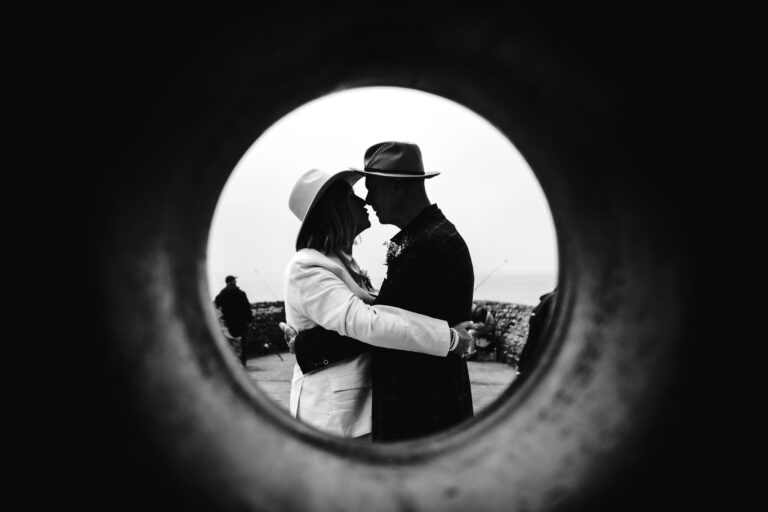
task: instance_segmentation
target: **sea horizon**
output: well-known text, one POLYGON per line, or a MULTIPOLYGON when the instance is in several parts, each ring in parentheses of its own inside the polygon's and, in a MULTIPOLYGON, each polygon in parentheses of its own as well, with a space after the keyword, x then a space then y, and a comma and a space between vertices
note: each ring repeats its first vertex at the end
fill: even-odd
MULTIPOLYGON (((532 305, 536 305, 539 301, 540 296, 550 291, 557 285, 557 274, 549 273, 497 273, 485 279, 487 275, 475 276, 475 290, 473 294, 473 300, 481 300, 505 302, 532 305)), ((247 294, 251 303, 283 301, 283 289, 282 276, 272 276, 262 275, 260 279, 238 278, 238 284, 247 294)))

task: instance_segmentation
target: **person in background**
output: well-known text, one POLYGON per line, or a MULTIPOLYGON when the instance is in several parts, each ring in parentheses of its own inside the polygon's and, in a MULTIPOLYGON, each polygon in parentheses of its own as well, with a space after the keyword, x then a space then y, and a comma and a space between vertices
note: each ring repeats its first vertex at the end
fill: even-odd
POLYGON ((557 286, 553 290, 540 296, 539 302, 532 310, 529 322, 528 336, 519 360, 518 367, 519 374, 527 374, 531 367, 532 363, 541 352, 543 346, 541 342, 546 326, 551 318, 557 295, 557 286))
POLYGON ((223 328, 225 336, 229 335, 228 340, 232 345, 241 363, 245 367, 247 363, 246 339, 253 316, 252 307, 245 292, 237 286, 236 276, 228 275, 225 279, 225 287, 217 295, 213 301, 220 314, 220 319, 223 323, 223 328), (233 338, 240 343, 233 343, 233 338), (236 349, 239 344, 239 350, 236 349))

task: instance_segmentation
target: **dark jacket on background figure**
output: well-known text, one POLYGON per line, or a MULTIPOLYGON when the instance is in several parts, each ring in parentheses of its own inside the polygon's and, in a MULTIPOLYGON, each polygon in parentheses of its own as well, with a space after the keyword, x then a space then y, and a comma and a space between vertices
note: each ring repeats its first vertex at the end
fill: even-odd
POLYGON ((215 297, 214 302, 217 308, 221 309, 224 322, 232 336, 245 338, 250 323, 253 317, 251 305, 245 292, 236 287, 232 288, 226 287, 215 297))

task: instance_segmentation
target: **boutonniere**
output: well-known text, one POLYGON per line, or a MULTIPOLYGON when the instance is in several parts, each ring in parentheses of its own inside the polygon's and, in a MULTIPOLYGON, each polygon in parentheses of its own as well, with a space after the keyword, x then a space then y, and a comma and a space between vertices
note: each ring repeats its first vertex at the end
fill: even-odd
POLYGON ((409 241, 406 236, 401 243, 397 243, 390 240, 383 243, 387 247, 385 264, 390 265, 402 252, 407 246, 409 241))

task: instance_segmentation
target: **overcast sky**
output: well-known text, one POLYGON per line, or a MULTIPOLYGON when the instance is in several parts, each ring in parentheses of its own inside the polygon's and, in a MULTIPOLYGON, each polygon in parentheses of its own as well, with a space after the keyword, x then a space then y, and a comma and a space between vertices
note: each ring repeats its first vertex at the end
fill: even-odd
MULTIPOLYGON (((353 166, 362 168, 365 149, 375 143, 390 140, 414 142, 420 146, 426 171, 441 171, 440 175, 425 182, 428 195, 455 225, 469 246, 475 270, 477 286, 481 281, 488 294, 505 276, 522 274, 542 276, 552 284, 557 273, 557 243, 549 207, 534 174, 511 142, 487 121, 466 108, 441 97, 409 89, 386 87, 365 87, 332 94, 308 103, 285 116, 258 138, 236 166, 221 195, 212 222, 208 246, 208 283, 212 298, 223 286, 226 274, 238 275, 238 283, 252 301, 283 300, 282 273, 294 250, 295 238, 300 224, 288 208, 288 198, 293 185, 302 173, 314 166, 331 172, 353 166)), ((368 270, 376 287, 386 275, 384 242, 399 231, 395 226, 382 226, 369 207, 372 227, 363 233, 353 252, 361 267, 368 270)), ((364 179, 355 186, 356 193, 365 198, 364 179)))

